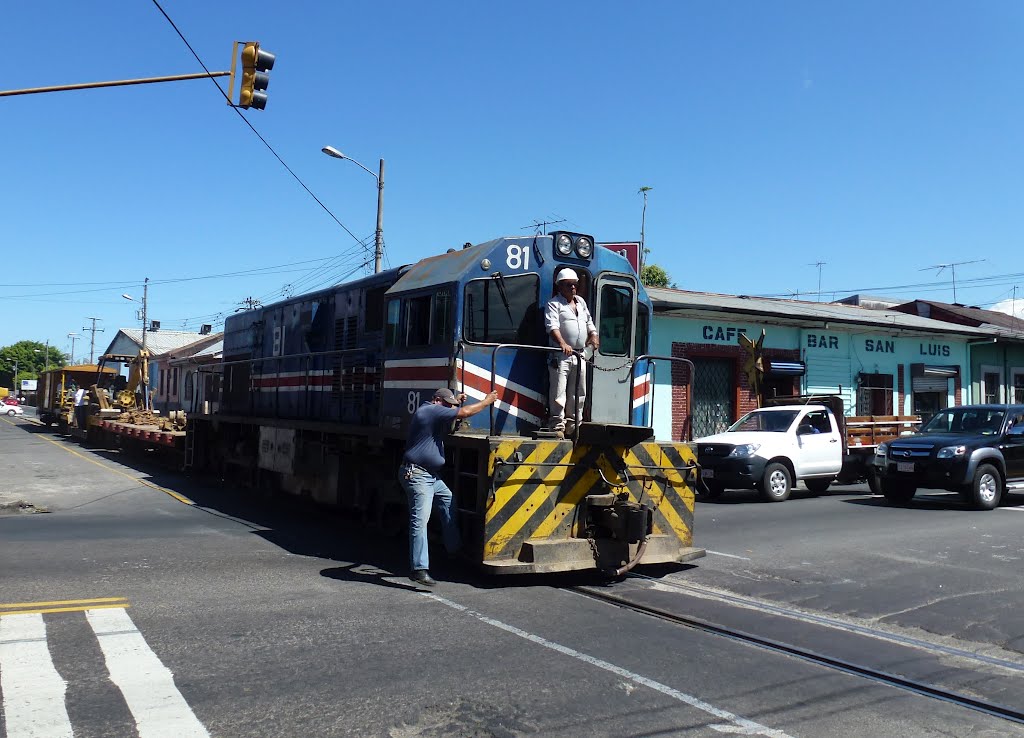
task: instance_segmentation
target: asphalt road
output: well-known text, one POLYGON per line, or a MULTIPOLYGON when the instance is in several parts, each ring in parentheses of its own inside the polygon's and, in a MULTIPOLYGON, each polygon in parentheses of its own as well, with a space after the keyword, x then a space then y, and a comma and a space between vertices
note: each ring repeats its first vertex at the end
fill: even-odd
MULTIPOLYGON (((288 508, 238 491, 202 485, 146 462, 82 448, 25 420, 0 419, 0 658, 1 736, 56 735, 64 715, 75 736, 416 736, 623 735, 923 736, 1023 734, 1009 722, 589 599, 568 588, 579 583, 606 586, 588 577, 487 579, 457 567, 434 567, 442 583, 432 592, 417 591, 405 577, 405 540, 382 540, 342 517, 288 508), (54 674, 41 674, 48 659, 54 674)), ((697 565, 607 587, 718 617, 738 617, 747 628, 763 626, 757 609, 731 606, 709 596, 724 591, 857 622, 877 621, 897 631, 1016 657, 1011 602, 1021 586, 1009 556, 1021 554, 1011 535, 1015 512, 972 513, 954 505, 890 510, 861 495, 837 494, 768 506, 737 493, 697 506, 697 543, 713 551, 697 565)), ((772 621, 775 636, 807 638, 808 623, 786 616, 772 621)), ((977 668, 979 680, 1001 673, 1000 668, 977 668)), ((963 659, 948 658, 947 670, 966 670, 963 659)))

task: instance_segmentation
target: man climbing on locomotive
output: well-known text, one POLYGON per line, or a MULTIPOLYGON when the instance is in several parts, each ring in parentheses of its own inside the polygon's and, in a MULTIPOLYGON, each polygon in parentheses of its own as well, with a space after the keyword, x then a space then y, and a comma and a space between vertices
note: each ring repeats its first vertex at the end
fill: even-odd
POLYGON ((410 577, 414 582, 432 587, 437 582, 430 576, 427 528, 432 508, 436 507, 439 511, 444 545, 451 555, 461 547, 460 535, 453 508, 451 491, 439 475, 445 463, 443 439, 450 432, 453 421, 477 414, 495 402, 498 394, 492 391, 480 402, 468 406, 458 407, 466 398, 465 394, 455 395, 449 388, 438 388, 430 401, 423 403, 414 413, 410 422, 405 452, 399 471, 399 482, 407 494, 409 509, 410 577))
POLYGON ((560 348, 562 353, 554 355, 549 364, 549 429, 571 435, 582 420, 583 408, 585 403, 587 378, 584 363, 579 353, 589 345, 596 351, 599 346, 599 335, 585 300, 576 294, 579 278, 573 269, 566 267, 558 271, 555 278, 557 293, 545 306, 545 330, 549 335, 552 347, 560 348), (578 395, 576 394, 577 376, 581 367, 585 370, 579 377, 578 395))

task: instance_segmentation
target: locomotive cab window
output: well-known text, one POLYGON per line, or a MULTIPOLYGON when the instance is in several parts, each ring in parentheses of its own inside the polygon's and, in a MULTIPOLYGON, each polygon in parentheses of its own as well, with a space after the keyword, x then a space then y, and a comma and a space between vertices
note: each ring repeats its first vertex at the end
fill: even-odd
POLYGON ((600 352, 605 355, 628 356, 631 346, 633 310, 633 291, 624 285, 606 284, 601 289, 600 315, 598 328, 600 337, 600 352))
POLYGON ((466 284, 463 323, 463 333, 465 340, 478 343, 506 343, 537 344, 541 343, 541 318, 538 307, 539 291, 539 277, 535 273, 508 277, 494 277, 472 281, 466 284))
POLYGON ((393 299, 387 303, 386 324, 386 346, 390 348, 415 348, 449 342, 453 333, 452 290, 450 286, 439 287, 434 293, 393 299))
POLYGON ((385 346, 392 347, 399 345, 401 308, 401 303, 398 299, 387 302, 387 308, 385 332, 385 346))
POLYGON ((430 344, 430 318, 431 296, 425 295, 410 298, 406 300, 406 338, 405 345, 409 347, 425 346, 430 344))

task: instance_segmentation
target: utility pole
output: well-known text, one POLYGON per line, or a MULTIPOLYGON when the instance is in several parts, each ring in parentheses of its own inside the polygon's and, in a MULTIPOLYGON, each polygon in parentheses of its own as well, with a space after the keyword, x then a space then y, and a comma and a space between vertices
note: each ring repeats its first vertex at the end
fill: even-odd
POLYGON ((148 276, 144 280, 144 288, 142 304, 142 350, 145 351, 147 346, 147 313, 148 291, 148 276))
POLYGON ((91 327, 83 327, 82 331, 87 331, 91 333, 90 348, 90 364, 94 364, 95 332, 104 332, 106 329, 97 329, 96 324, 96 320, 103 320, 100 318, 90 316, 85 319, 93 321, 91 327))

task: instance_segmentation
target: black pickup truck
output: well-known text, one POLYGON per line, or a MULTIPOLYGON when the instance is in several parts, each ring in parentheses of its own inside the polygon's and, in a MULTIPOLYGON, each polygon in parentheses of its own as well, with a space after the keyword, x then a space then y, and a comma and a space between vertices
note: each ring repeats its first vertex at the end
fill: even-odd
POLYGON ((941 411, 916 433, 878 445, 873 462, 882 492, 890 503, 905 504, 911 500, 919 487, 956 491, 977 509, 990 510, 998 506, 1006 491, 1024 491, 1024 405, 983 404, 952 407, 941 411))

